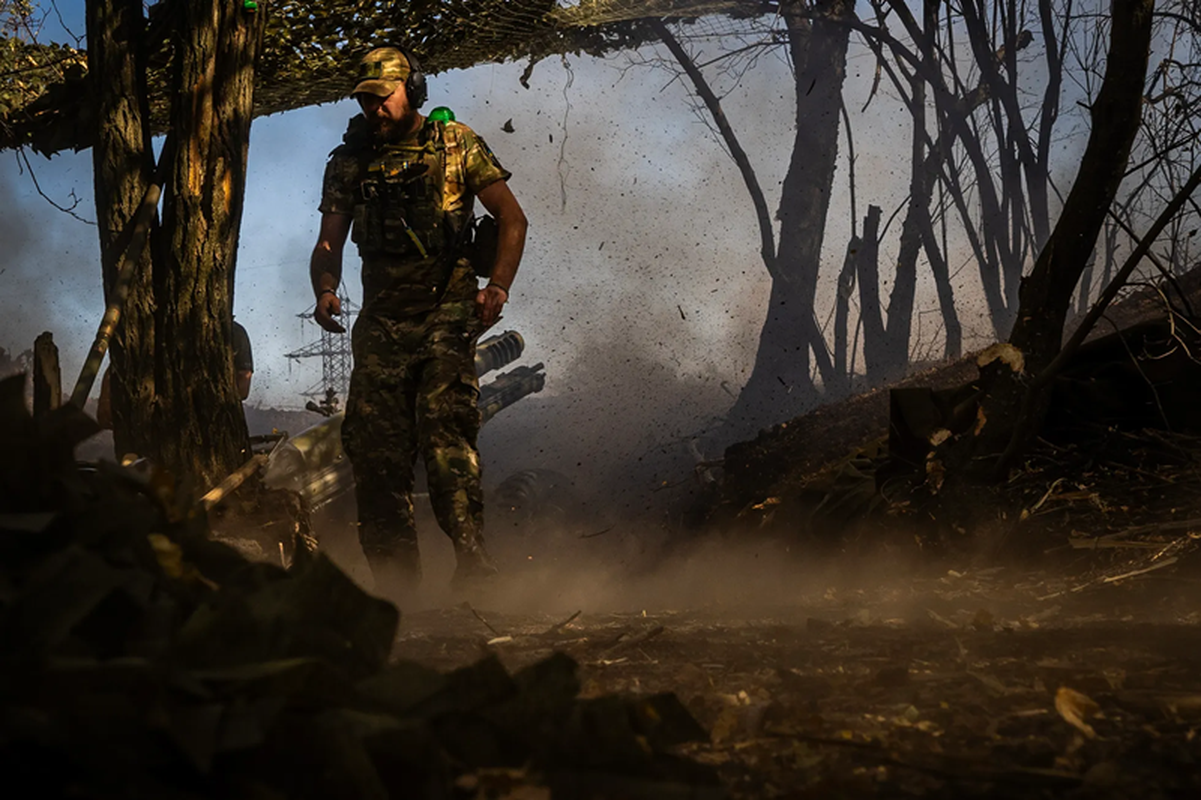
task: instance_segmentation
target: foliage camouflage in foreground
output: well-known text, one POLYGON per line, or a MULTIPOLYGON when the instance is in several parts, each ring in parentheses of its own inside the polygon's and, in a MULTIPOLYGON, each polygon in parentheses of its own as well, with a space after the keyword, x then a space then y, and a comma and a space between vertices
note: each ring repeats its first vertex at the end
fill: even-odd
POLYGON ((387 663, 400 618, 394 606, 366 594, 324 556, 299 557, 291 570, 249 560, 209 538, 205 517, 180 505, 166 476, 103 465, 76 467, 73 446, 96 431, 95 423, 70 405, 35 419, 25 409, 22 376, 0 381, 0 434, 9 445, 0 473, 0 664, 0 768, 10 781, 35 781, 44 796, 194 798, 340 797, 355 798, 470 796, 500 782, 543 784, 558 797, 571 797, 605 784, 621 797, 720 797, 712 770, 669 754, 669 748, 707 736, 673 695, 579 700, 575 661, 559 653, 510 675, 494 656, 446 674, 413 663, 387 663))

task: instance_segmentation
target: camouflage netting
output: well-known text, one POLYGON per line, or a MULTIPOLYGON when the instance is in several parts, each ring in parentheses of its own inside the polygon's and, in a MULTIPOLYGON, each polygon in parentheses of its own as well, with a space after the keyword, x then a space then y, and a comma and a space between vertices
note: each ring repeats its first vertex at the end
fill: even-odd
MULTIPOLYGON (((642 44, 654 37, 640 21, 650 18, 688 19, 717 14, 743 17, 774 13, 779 3, 759 0, 585 0, 576 4, 555 0, 415 0, 405 3, 388 0, 259 0, 260 13, 270 14, 256 88, 256 116, 338 100, 346 95, 355 61, 365 48, 387 41, 410 45, 429 74, 485 63, 529 59, 532 63, 551 55, 580 52, 598 55, 642 44)), ((45 154, 63 150, 89 147, 92 127, 86 84, 86 54, 71 48, 30 43, 8 31, 0 47, 0 149, 28 146, 45 154)), ((169 82, 165 67, 151 71, 151 107, 157 130, 163 131, 169 82)), ((156 24, 172 13, 173 3, 168 0, 151 6, 152 31, 164 31, 170 26, 156 24)), ((163 63, 164 36, 158 34, 159 63, 163 63)))

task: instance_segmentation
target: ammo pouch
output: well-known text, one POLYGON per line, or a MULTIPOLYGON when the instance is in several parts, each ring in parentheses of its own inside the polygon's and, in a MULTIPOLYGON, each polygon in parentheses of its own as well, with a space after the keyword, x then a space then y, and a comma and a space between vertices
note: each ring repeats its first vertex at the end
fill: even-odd
POLYGON ((441 253, 446 245, 442 215, 436 206, 428 185, 422 180, 405 181, 365 180, 359 189, 363 200, 355 206, 352 238, 364 252, 385 253, 410 258, 423 258, 441 253))
POLYGON ((430 144, 418 147, 403 145, 390 146, 368 154, 369 158, 363 167, 363 178, 359 186, 351 236, 362 253, 385 254, 416 260, 442 254, 452 242, 447 237, 442 206, 443 199, 444 167, 440 152, 430 144))
POLYGON ((476 275, 485 278, 489 277, 497 255, 499 235, 499 225, 492 216, 475 217, 466 227, 464 243, 461 252, 462 256, 468 259, 476 275))

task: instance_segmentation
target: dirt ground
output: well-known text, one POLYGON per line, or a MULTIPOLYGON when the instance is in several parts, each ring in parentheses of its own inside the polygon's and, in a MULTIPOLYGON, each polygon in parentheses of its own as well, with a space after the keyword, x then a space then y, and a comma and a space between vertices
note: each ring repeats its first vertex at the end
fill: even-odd
POLYGON ((1017 568, 911 567, 883 557, 872 564, 804 564, 777 548, 726 543, 639 577, 579 564, 514 573, 492 594, 467 602, 447 597, 404 615, 394 655, 446 670, 494 653, 512 670, 559 650, 578 661, 585 694, 674 692, 710 734, 711 741, 682 751, 718 769, 728 797, 1201 797, 1201 741, 1196 732, 1201 723, 1201 580, 1157 569, 1124 579, 1111 558, 1080 562, 1058 575, 1017 568))
MULTIPOLYGON (((679 549, 655 526, 609 525, 556 541, 498 531, 490 543, 505 575, 491 591, 464 598, 448 591, 454 555, 428 513, 419 515, 425 576, 422 598, 403 612, 393 656, 446 671, 495 654, 511 672, 562 651, 578 662, 584 695, 674 693, 710 734, 709 743, 686 746, 681 753, 718 769, 724 792, 677 786, 662 797, 1020 797, 1201 797, 1201 533, 1197 461, 1191 438, 1114 434, 1103 449, 1042 448, 1006 489, 1028 544, 1018 565, 981 534, 976 553, 922 550, 920 530, 874 539, 876 545, 824 549, 819 559, 802 538, 772 538, 750 531, 698 537, 679 549)), ((348 528, 327 526, 321 547, 368 589, 371 576, 348 528)))
MULTIPOLYGON (((504 577, 484 593, 454 597, 447 588, 454 557, 427 512, 420 522, 426 577, 423 596, 403 611, 393 656, 446 671, 495 655, 512 672, 562 651, 578 662, 585 697, 673 692, 709 733, 709 742, 685 746, 680 753, 718 770, 722 788, 676 785, 636 797, 708 798, 1013 797, 1130 798, 1201 797, 1201 465, 1201 438, 1196 430, 1141 430, 1069 414, 1073 434, 1040 439, 1006 484, 972 499, 965 527, 933 519, 939 504, 908 499, 874 476, 875 462, 855 449, 887 432, 888 394, 880 390, 798 418, 725 453, 722 514, 710 515, 708 528, 664 534, 663 519, 629 523, 588 516, 567 533, 498 524, 488 536, 504 577)), ((344 523, 320 545, 356 581, 370 588, 370 571, 344 523)), ((1194 381, 1175 381, 1192 404, 1194 381)), ((941 375, 950 385, 971 379, 954 371, 941 375)))

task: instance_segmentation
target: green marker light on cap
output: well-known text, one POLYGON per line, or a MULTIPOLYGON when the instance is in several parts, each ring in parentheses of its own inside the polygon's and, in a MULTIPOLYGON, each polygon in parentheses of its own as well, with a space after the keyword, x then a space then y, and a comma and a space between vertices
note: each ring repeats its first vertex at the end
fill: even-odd
POLYGON ((455 121, 456 118, 454 113, 450 108, 443 106, 439 106, 430 111, 428 118, 434 121, 445 122, 455 121))

